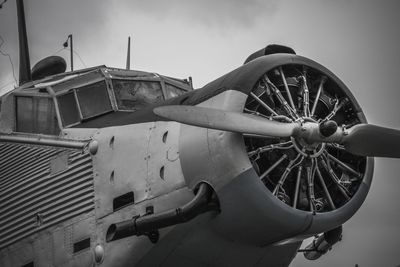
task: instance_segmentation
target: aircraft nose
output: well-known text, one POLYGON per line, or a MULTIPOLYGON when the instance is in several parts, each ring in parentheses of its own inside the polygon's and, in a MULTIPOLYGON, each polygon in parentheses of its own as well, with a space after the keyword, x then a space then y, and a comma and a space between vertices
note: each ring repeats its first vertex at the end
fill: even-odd
POLYGON ((207 225, 214 231, 228 239, 243 243, 255 245, 266 245, 299 234, 309 227, 312 221, 312 215, 308 213, 303 213, 284 204, 271 194, 265 186, 250 162, 241 134, 182 125, 180 140, 180 158, 183 174, 190 188, 203 181, 213 186, 219 199, 221 212, 207 225))
MULTIPOLYGON (((256 245, 263 245, 278 241, 303 232, 311 223, 312 219, 310 214, 300 212, 284 204, 270 193, 254 169, 249 157, 242 134, 204 128, 181 124, 179 147, 180 160, 183 174, 188 185, 192 188, 202 182, 206 182, 214 188, 219 199, 221 212, 207 225, 216 232, 230 240, 234 239, 238 242, 256 245), (271 231, 266 229, 275 229, 271 231)), ((237 91, 226 91, 207 103, 202 103, 202 106, 211 106, 218 105, 220 109, 236 110, 244 109, 239 103, 244 103, 247 95, 237 91)))

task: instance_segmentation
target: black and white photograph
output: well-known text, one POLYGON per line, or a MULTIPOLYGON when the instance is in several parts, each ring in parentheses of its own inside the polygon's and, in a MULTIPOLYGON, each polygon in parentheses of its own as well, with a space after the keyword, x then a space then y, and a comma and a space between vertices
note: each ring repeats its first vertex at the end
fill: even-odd
POLYGON ((400 7, 399 1, 345 0, 334 1, 240 0, 147 0, 0 0, 0 267, 84 266, 117 267, 131 266, 292 267, 353 267, 400 266, 400 7))

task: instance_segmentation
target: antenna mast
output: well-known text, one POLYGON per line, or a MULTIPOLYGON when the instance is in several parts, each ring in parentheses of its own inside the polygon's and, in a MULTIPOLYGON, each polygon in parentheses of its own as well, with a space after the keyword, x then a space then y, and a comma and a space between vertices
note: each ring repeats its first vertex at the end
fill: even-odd
POLYGON ((126 66, 126 70, 130 70, 130 37, 129 35, 128 40, 127 55, 126 66))
POLYGON ((73 38, 72 34, 68 34, 70 35, 68 37, 70 41, 70 59, 71 67, 71 71, 73 71, 73 38))
POLYGON ((19 85, 21 85, 32 80, 31 74, 31 70, 29 52, 27 36, 26 30, 26 26, 23 0, 16 0, 17 6, 18 29, 19 37, 19 60, 20 58, 19 65, 19 85))
POLYGON ((66 41, 63 43, 63 47, 66 48, 68 47, 68 40, 70 43, 70 63, 71 73, 73 70, 73 38, 72 34, 69 34, 66 41))

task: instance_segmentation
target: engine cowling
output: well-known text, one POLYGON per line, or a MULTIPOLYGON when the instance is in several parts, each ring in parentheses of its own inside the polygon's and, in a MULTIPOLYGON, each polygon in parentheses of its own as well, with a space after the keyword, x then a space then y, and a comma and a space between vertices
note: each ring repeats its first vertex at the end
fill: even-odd
MULTIPOLYGON (((268 138, 183 125, 181 129, 180 154, 183 173, 189 185, 194 186, 203 180, 215 188, 221 205, 221 213, 211 222, 209 227, 228 239, 249 244, 264 245, 290 238, 307 236, 323 232, 340 226, 352 216, 362 204, 368 192, 373 172, 373 159, 350 154, 339 146, 322 143, 309 143, 299 138, 268 138)), ((335 121, 339 127, 346 128, 366 121, 364 114, 351 92, 333 73, 314 61, 297 55, 281 54, 273 54, 255 59, 205 87, 202 92, 213 91, 222 92, 197 105, 199 106, 253 114, 282 122, 307 121, 322 123, 335 121)))

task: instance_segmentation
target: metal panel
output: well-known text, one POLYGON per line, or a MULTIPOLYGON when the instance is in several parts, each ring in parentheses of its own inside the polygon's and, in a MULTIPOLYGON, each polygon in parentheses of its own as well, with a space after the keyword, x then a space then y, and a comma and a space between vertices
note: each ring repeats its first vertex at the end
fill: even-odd
MULTIPOLYGON (((179 142, 180 124, 173 122, 156 122, 152 123, 147 123, 99 129, 93 138, 99 144, 97 153, 93 157, 93 165, 94 169, 96 194, 96 218, 101 218, 113 213, 113 199, 129 192, 133 192, 135 204, 169 193, 186 185, 180 166, 179 153, 179 142)), ((126 208, 117 211, 122 213, 126 208)))
POLYGON ((181 169, 181 163, 179 157, 179 144, 180 124, 175 122, 156 122, 150 134, 150 140, 148 144, 148 153, 147 184, 147 190, 149 194, 149 198, 151 198, 166 194, 173 191, 186 186, 186 182, 181 169))
POLYGON ((53 249, 52 236, 50 233, 46 232, 44 234, 39 237, 34 239, 33 243, 33 247, 34 261, 35 266, 40 266, 47 267, 53 266, 52 264, 53 260, 52 256, 54 255, 52 253, 53 249))
POLYGON ((100 218, 109 214, 113 213, 113 199, 128 192, 134 192, 135 198, 135 203, 145 200, 150 196, 147 190, 146 184, 148 161, 148 146, 152 127, 154 127, 154 123, 146 123, 146 124, 123 126, 124 127, 112 127, 100 129, 92 138, 98 142, 98 151, 93 157, 93 165, 95 178, 96 204, 96 218, 100 218))
POLYGON ((87 213, 94 209, 94 195, 92 161, 90 155, 79 149, 73 149, 25 144, 0 142, 0 249, 46 228, 82 214, 87 213), (54 164, 62 158, 63 166, 54 171, 54 164))
MULTIPOLYGON (((196 127, 182 124, 181 129, 179 151, 183 174, 190 188, 194 187, 200 181, 205 180, 215 187, 217 191, 245 170, 252 168, 246 152, 243 140, 242 135, 235 133, 210 129, 196 127)), ((231 90, 227 90, 199 104, 200 107, 208 107, 237 112, 241 112, 247 96, 239 91, 231 90)))

